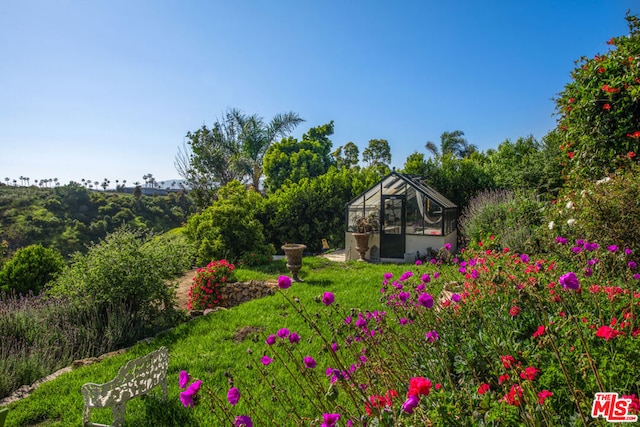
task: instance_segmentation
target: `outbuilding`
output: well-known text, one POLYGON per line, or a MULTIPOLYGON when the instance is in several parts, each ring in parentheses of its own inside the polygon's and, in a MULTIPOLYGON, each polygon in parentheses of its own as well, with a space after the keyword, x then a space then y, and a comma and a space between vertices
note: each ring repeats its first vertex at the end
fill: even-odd
POLYGON ((363 259, 373 262, 414 262, 418 255, 438 250, 449 242, 452 252, 457 251, 457 229, 458 207, 431 187, 422 182, 420 177, 397 173, 393 171, 379 182, 349 202, 346 207, 345 260, 363 259), (357 250, 356 236, 359 240, 367 242, 367 251, 357 250), (357 234, 367 234, 366 238, 357 234))

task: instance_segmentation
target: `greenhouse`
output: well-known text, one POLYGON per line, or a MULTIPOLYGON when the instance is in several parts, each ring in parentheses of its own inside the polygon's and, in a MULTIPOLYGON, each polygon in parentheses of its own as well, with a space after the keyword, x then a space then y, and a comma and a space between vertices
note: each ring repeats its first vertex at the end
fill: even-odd
POLYGON ((457 248, 457 229, 458 207, 432 188, 422 182, 418 177, 398 173, 394 171, 348 203, 346 209, 346 229, 345 238, 346 260, 365 259, 372 262, 389 261, 399 261, 414 262, 419 255, 438 250, 448 243, 452 246, 451 251, 455 252, 457 248))

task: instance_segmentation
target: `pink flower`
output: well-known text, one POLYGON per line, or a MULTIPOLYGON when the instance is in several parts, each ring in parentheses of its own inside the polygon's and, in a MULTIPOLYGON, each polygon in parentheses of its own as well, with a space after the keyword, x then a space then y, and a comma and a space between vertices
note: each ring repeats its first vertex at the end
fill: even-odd
POLYGON ((522 388, 518 384, 514 384, 511 388, 511 390, 500 400, 514 406, 520 406, 523 393, 522 388))
POLYGON ((232 387, 228 392, 227 397, 228 402, 233 406, 234 406, 238 403, 240 396, 240 392, 236 387, 232 387))
POLYGON ((184 407, 190 407, 194 406, 194 400, 199 390, 202 383, 202 380, 197 380, 188 387, 185 391, 180 393, 180 399, 184 407))
POLYGON ((542 325, 537 328, 536 332, 534 332, 532 336, 535 338, 543 335, 545 331, 545 326, 542 325))
POLYGON ((267 338, 266 340, 266 344, 270 346, 274 344, 275 344, 276 340, 276 336, 272 334, 270 334, 267 338))
POLYGON ((433 298, 430 294, 426 293, 422 293, 418 298, 418 303, 423 306, 427 308, 432 308, 434 304, 434 302, 433 298))
POLYGON ((316 366, 316 362, 313 357, 309 356, 305 356, 303 360, 303 362, 306 368, 311 369, 315 368, 316 366))
POLYGON ((414 377, 410 379, 410 383, 408 392, 408 396, 414 396, 425 395, 425 396, 429 394, 432 385, 430 380, 426 378, 422 377, 414 377))
POLYGON ((286 289, 290 287, 292 282, 290 277, 282 275, 278 277, 278 282, 277 282, 280 289, 286 289))
POLYGON ((190 381, 190 377, 187 371, 183 370, 179 372, 179 388, 181 389, 185 389, 190 381))
POLYGON ((296 344, 300 342, 300 336, 296 332, 292 332, 289 336, 289 340, 291 344, 296 344))
POLYGON ((261 363, 266 366, 270 364, 273 360, 269 356, 265 355, 261 358, 261 363))
POLYGON ((540 370, 536 368, 531 366, 524 369, 526 370, 520 373, 520 377, 523 379, 527 379, 531 381, 535 380, 536 377, 539 371, 540 370))
POLYGON ((512 317, 514 317, 521 313, 521 309, 517 306, 513 305, 515 306, 512 306, 509 312, 512 317))
POLYGON ((337 423, 341 416, 340 414, 323 414, 323 417, 324 421, 321 425, 321 427, 335 427, 337 423))
POLYGON ((511 355, 507 355, 505 356, 501 356, 501 360, 503 364, 503 366, 507 369, 511 368, 515 363, 515 359, 511 355))
POLYGON ((322 302, 327 306, 331 305, 334 302, 335 298, 333 293, 329 292, 324 292, 322 299, 322 302))
POLYGON ((418 397, 414 395, 410 395, 407 399, 402 405, 402 409, 404 413, 412 414, 415 408, 417 407, 419 403, 419 399, 418 397))
POLYGON ((444 245, 444 249, 448 251, 451 249, 452 245, 449 243, 445 243, 444 245))
POLYGON ((285 338, 289 336, 290 332, 287 328, 282 328, 278 330, 277 335, 280 338, 285 338))
POLYGON ((482 395, 483 394, 484 394, 490 390, 490 385, 487 383, 482 383, 478 388, 478 394, 482 395))
POLYGON ((434 330, 427 332, 425 335, 426 340, 432 343, 438 340, 439 338, 439 337, 438 333, 434 330))
POLYGON ((246 415, 239 415, 241 416, 237 416, 234 420, 234 427, 253 427, 253 425, 251 417, 246 415))
POLYGON ((566 289, 570 289, 574 290, 578 289, 580 285, 577 277, 575 273, 573 272, 568 272, 560 277, 559 280, 560 284, 566 289))
POLYGON ((553 393, 547 390, 543 390, 537 394, 538 398, 539 404, 543 404, 545 400, 549 397, 553 396, 553 393))

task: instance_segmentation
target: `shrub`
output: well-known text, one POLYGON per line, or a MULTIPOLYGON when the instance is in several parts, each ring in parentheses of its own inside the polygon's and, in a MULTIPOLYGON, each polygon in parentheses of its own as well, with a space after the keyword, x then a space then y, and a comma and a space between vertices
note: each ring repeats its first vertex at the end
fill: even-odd
POLYGON ((199 268, 196 273, 193 279, 193 283, 189 291, 188 310, 201 310, 215 307, 220 305, 221 301, 221 291, 227 283, 234 280, 233 273, 235 267, 224 259, 219 261, 213 261, 204 268, 199 268))
POLYGON ((41 245, 31 245, 24 248, 19 249, 8 262, 6 262, 0 271, 0 289, 6 292, 13 291, 23 294, 27 294, 30 291, 38 293, 42 290, 46 283, 53 279, 57 273, 61 271, 64 265, 63 259, 59 252, 52 249, 46 248, 41 245))
POLYGON ((544 204, 538 200, 532 193, 516 193, 506 190, 492 190, 481 193, 469 201, 469 205, 463 210, 459 223, 462 235, 469 243, 485 245, 489 247, 506 247, 519 252, 531 252, 539 247, 536 231, 543 222, 543 212, 544 204))
POLYGON ((179 276, 194 265, 195 261, 195 247, 187 238, 184 233, 184 228, 177 228, 155 237, 146 243, 147 249, 157 254, 157 256, 163 259, 169 269, 169 273, 175 276, 179 276))
MULTIPOLYGON (((175 289, 167 285, 166 281, 174 276, 175 267, 167 263, 163 252, 148 243, 148 236, 124 228, 110 234, 102 241, 90 247, 86 254, 75 253, 72 257, 70 266, 64 269, 53 283, 49 295, 68 296, 79 304, 96 304, 107 303, 129 307, 134 321, 151 323, 159 318, 163 308, 172 308, 175 300, 175 289)), ((172 245, 167 241, 167 247, 172 245)))

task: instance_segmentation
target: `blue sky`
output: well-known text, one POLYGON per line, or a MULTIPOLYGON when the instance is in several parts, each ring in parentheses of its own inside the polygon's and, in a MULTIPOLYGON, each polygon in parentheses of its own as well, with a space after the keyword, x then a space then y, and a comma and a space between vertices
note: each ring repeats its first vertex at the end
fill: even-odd
POLYGON ((62 183, 84 179, 142 181, 143 174, 152 173, 159 180, 179 178, 173 162, 187 132, 212 123, 230 107, 269 119, 280 112, 294 111, 307 120, 292 133, 298 138, 311 127, 335 121, 334 149, 352 140, 362 151, 371 139, 387 139, 391 145, 392 165, 400 168, 409 154, 422 150, 429 139, 437 143, 443 131, 463 130, 468 141, 483 150, 496 147, 502 141, 530 135, 540 139, 555 126, 553 97, 569 82, 575 59, 606 51, 609 37, 627 34, 625 12, 640 13, 636 0, 501 1, 443 0, 403 1, 303 1, 73 0, 1 0, 0 5, 0 179, 27 176, 33 179, 58 178, 62 183))

